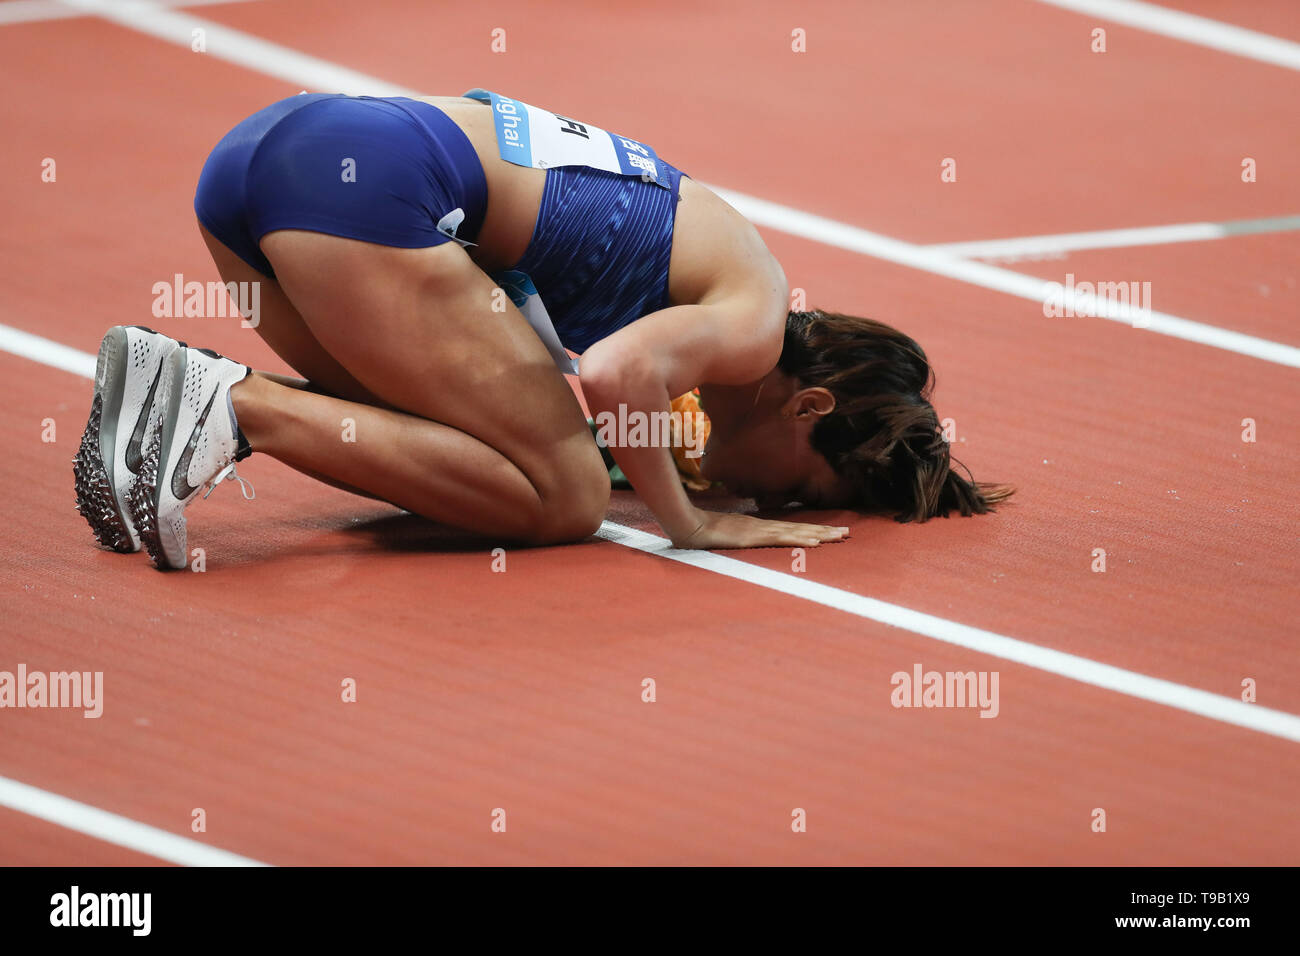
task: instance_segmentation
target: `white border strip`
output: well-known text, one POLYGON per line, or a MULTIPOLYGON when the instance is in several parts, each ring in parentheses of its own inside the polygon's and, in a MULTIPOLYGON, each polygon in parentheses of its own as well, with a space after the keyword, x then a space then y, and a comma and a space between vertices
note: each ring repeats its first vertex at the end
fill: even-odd
POLYGON ((125 847, 161 860, 185 866, 269 866, 264 863, 207 845, 53 793, 0 776, 0 805, 119 846, 125 847))
POLYGON ((597 536, 621 545, 919 634, 945 643, 1020 664, 1075 681, 1300 743, 1300 716, 1252 704, 1026 642, 808 580, 795 574, 771 570, 711 552, 674 549, 669 540, 606 520, 597 536))
POLYGON ((1158 5, 1134 0, 1040 0, 1040 2, 1221 51, 1294 70, 1300 70, 1300 45, 1291 41, 1158 5))
POLYGON ((965 258, 1029 257, 1088 250, 1183 243, 1300 230, 1300 215, 1217 222, 1189 223, 1084 232, 932 244, 923 248, 965 258))

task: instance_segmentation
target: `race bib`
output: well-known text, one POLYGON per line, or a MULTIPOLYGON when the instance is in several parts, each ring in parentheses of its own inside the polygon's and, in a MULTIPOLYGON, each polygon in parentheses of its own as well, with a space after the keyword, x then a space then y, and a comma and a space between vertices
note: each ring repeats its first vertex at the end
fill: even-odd
POLYGON ((640 178, 666 188, 671 188, 666 171, 652 148, 647 145, 486 90, 475 88, 462 95, 492 105, 500 158, 520 166, 544 169, 559 166, 583 166, 640 178))

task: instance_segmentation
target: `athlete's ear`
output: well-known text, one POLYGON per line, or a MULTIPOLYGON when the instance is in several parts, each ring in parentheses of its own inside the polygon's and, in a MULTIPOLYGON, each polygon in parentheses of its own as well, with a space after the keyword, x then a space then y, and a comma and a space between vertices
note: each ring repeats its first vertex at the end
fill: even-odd
POLYGON ((814 422, 828 414, 835 408, 836 401, 832 393, 821 387, 808 387, 796 391, 784 404, 782 410, 783 417, 790 419, 814 422))

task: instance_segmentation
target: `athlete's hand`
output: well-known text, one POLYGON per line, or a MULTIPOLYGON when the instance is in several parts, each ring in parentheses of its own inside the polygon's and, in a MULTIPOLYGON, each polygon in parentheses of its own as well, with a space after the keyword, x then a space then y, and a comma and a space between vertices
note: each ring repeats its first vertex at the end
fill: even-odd
POLYGON ((849 528, 761 519, 743 514, 698 511, 701 521, 693 532, 672 541, 677 548, 716 549, 766 547, 816 547, 822 543, 847 539, 849 528))

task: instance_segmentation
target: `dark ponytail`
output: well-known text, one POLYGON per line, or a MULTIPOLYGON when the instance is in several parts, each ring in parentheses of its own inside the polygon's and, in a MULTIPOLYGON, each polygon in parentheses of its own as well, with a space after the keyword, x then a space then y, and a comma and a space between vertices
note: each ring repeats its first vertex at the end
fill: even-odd
POLYGON ((899 522, 923 521, 956 510, 963 516, 985 513, 1015 492, 1011 486, 974 481, 967 470, 952 458, 931 400, 935 375, 921 347, 904 333, 874 320, 818 310, 789 313, 779 367, 806 387, 825 387, 836 399, 836 408, 814 427, 811 438, 814 448, 824 456, 835 471, 854 484, 861 508, 892 513, 899 522))

